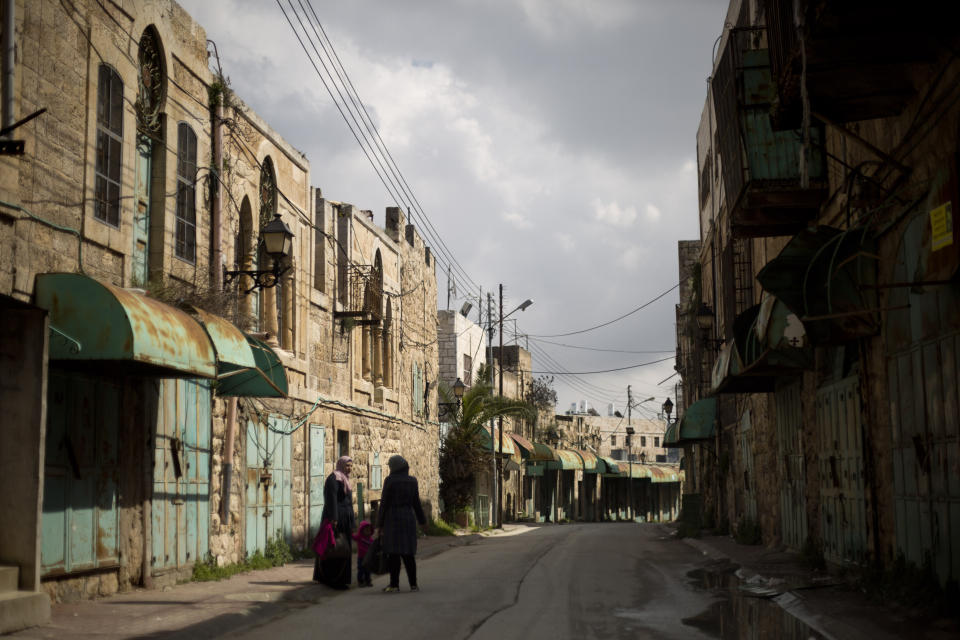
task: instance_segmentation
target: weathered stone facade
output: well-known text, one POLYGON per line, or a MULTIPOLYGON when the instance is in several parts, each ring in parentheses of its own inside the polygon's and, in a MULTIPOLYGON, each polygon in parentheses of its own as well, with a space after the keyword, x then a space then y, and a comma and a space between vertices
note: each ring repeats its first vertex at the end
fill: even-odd
POLYGON ((948 448, 957 442, 955 340, 957 333, 957 237, 951 214, 957 203, 957 136, 960 114, 953 99, 934 99, 958 67, 949 42, 956 34, 928 37, 943 21, 928 14, 917 24, 891 24, 890 14, 871 8, 853 17, 840 5, 821 13, 809 11, 814 3, 798 3, 807 55, 830 61, 837 41, 858 55, 807 70, 808 96, 793 95, 802 71, 782 62, 799 51, 793 21, 776 2, 732 1, 720 42, 714 76, 697 135, 701 227, 700 288, 687 297, 705 302, 716 316, 712 330, 689 341, 678 325, 678 366, 683 377, 685 406, 720 391, 717 433, 708 443, 687 448, 709 523, 735 530, 738 523, 756 522, 764 544, 821 550, 831 564, 892 567, 897 558, 930 571, 944 586, 959 579, 960 533, 952 523, 957 490, 942 479, 957 475, 948 448), (746 173, 724 171, 736 156, 722 150, 726 132, 737 130, 736 119, 751 108, 740 101, 732 112, 718 112, 725 79, 743 51, 770 58, 772 132, 795 129, 803 135, 766 144, 765 157, 802 148, 804 164, 775 186, 780 209, 761 204, 768 186, 757 175, 764 167, 752 165, 746 173), (805 330, 789 346, 804 351, 806 364, 769 370, 769 388, 752 392, 757 382, 714 366, 714 339, 742 350, 745 368, 757 362, 744 349, 752 334, 741 331, 743 320, 768 292, 786 303, 799 293, 801 302, 788 308, 805 330), (870 79, 871 92, 843 91, 874 62, 879 46, 892 71, 870 79), (778 258, 806 241, 812 248, 805 259, 792 254, 800 269, 790 272, 778 258), (727 188, 745 175, 753 209, 727 188), (898 30, 897 44, 877 37, 886 27, 898 30), (930 46, 899 48, 914 37, 930 46), (858 30, 832 30, 855 19, 858 30))
MULTIPOLYGON (((221 564, 238 562, 278 533, 293 547, 307 547, 319 520, 323 480, 340 454, 354 457, 357 511, 370 517, 391 455, 404 454, 420 483, 424 507, 432 517, 438 501, 438 472, 436 274, 430 250, 397 208, 387 208, 384 227, 374 225, 370 212, 326 199, 311 183, 310 162, 247 106, 209 69, 206 34, 175 2, 61 2, 16 2, 16 114, 21 117, 43 107, 48 111, 15 132, 26 144, 26 155, 0 157, 0 307, 35 319, 0 340, 0 352, 9 353, 17 342, 31 349, 20 359, 44 373, 37 385, 12 387, 4 399, 22 408, 0 442, 3 452, 19 448, 27 464, 13 481, 37 490, 10 504, 10 515, 25 526, 17 536, 0 537, 0 559, 24 567, 22 588, 43 589, 55 599, 85 598, 139 586, 156 587, 188 577, 195 563, 209 558, 221 564), (52 308, 37 306, 37 277, 56 272, 77 274, 77 286, 129 300, 183 324, 180 328, 205 337, 195 306, 224 318, 262 344, 284 369, 287 392, 261 384, 259 393, 223 394, 216 361, 205 362, 202 375, 178 362, 67 362, 96 352, 96 342, 81 343, 46 320, 52 308), (249 275, 223 277, 222 271, 269 270, 274 264, 260 246, 260 229, 277 215, 293 233, 293 246, 277 285, 256 290, 249 275), (90 500, 73 505, 70 490, 71 482, 91 494, 90 500), (223 168, 212 166, 218 139, 222 141, 223 168), (87 520, 66 522, 71 509, 87 520)), ((214 353, 208 338, 199 346, 214 353)))

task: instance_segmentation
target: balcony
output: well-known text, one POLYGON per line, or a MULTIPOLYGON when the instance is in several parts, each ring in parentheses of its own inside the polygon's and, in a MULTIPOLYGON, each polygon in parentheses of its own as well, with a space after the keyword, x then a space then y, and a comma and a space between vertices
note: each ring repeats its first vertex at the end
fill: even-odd
POLYGON ((346 302, 342 305, 342 309, 335 312, 336 318, 355 325, 378 325, 382 322, 383 298, 382 271, 375 265, 368 265, 350 264, 347 268, 347 291, 346 302))
POLYGON ((770 57, 766 45, 766 32, 762 29, 735 29, 730 31, 712 82, 712 92, 717 119, 717 134, 726 206, 729 211, 733 236, 743 238, 792 235, 816 218, 821 204, 827 196, 826 171, 822 128, 819 124, 809 129, 809 143, 805 145, 800 131, 774 131, 770 119, 771 108, 776 96, 775 86, 771 79, 770 57))
POLYGON ((795 0, 766 0, 766 18, 769 34, 773 76, 778 86, 778 96, 773 111, 774 124, 779 128, 794 128, 800 125, 803 109, 802 86, 805 82, 809 105, 812 112, 839 123, 899 115, 916 93, 915 83, 921 66, 935 62, 939 44, 952 35, 949 30, 955 29, 955 19, 950 19, 953 3, 922 1, 915 4, 886 2, 871 0, 799 0, 799 12, 806 35, 801 44, 794 14, 795 0))

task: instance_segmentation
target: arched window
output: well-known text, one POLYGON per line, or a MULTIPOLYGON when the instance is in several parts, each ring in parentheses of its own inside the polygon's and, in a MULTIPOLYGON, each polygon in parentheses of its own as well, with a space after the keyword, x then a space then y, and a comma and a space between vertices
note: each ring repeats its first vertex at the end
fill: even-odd
POLYGON ((187 123, 179 123, 178 128, 176 222, 175 239, 175 256, 190 262, 196 262, 196 207, 197 137, 187 123))
MULTIPOLYGON (((249 197, 245 196, 241 202, 238 233, 235 242, 235 270, 258 270, 258 254, 256 248, 257 232, 253 219, 252 208, 249 197)), ((243 326, 256 330, 260 330, 260 289, 239 297, 240 315, 239 321, 243 326)), ((245 291, 253 285, 252 279, 246 276, 238 278, 238 287, 241 291, 245 291)))
POLYGON ((394 358, 393 349, 392 320, 392 306, 391 299, 387 296, 385 307, 382 335, 382 383, 384 387, 393 387, 393 362, 394 358))
POLYGON ((97 129, 95 175, 94 217, 114 227, 119 227, 122 143, 123 135, 123 83, 118 73, 108 65, 102 63, 99 68, 97 114, 97 129))
POLYGON ((137 115, 138 128, 144 133, 157 139, 162 131, 162 111, 166 86, 166 70, 159 36, 153 26, 148 26, 144 31, 139 42, 138 59, 139 66, 138 93, 135 107, 137 115))
POLYGON ((271 158, 268 156, 264 160, 261 166, 260 183, 259 187, 260 207, 260 226, 261 228, 272 220, 277 210, 277 190, 275 172, 271 158))

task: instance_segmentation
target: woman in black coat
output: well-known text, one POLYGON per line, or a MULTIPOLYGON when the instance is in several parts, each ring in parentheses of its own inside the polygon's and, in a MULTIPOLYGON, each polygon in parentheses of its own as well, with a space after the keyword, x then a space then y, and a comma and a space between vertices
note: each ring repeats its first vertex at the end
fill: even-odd
POLYGON ((384 592, 399 592, 399 576, 401 559, 405 567, 411 591, 418 591, 415 557, 417 545, 417 522, 424 526, 426 522, 420 499, 417 479, 409 474, 409 467, 407 461, 399 455, 394 455, 387 462, 391 472, 383 485, 377 523, 378 532, 382 537, 382 548, 387 557, 387 562, 390 574, 390 581, 384 592))
POLYGON ((333 526, 335 536, 344 535, 351 552, 344 557, 317 556, 312 580, 321 582, 335 589, 348 589, 352 579, 351 568, 352 546, 351 535, 355 527, 355 519, 352 502, 352 489, 349 479, 353 464, 350 456, 343 456, 337 461, 335 471, 327 477, 324 487, 324 504, 321 518, 322 522, 321 527, 328 522, 333 526))

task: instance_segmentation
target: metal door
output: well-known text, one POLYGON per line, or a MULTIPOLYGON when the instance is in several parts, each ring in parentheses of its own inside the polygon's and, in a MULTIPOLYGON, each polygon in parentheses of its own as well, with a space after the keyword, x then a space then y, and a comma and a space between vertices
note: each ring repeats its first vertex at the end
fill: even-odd
POLYGON ((137 286, 144 286, 148 280, 148 266, 152 164, 152 142, 149 137, 138 134, 137 139, 137 153, 135 161, 135 176, 132 263, 131 281, 137 286))
POLYGON ((888 373, 892 428, 895 517, 897 551, 917 567, 929 563, 943 583, 960 577, 960 472, 960 449, 958 445, 958 380, 960 376, 960 334, 953 332, 935 340, 914 343, 913 349, 893 356, 888 360, 888 373))
POLYGON ((322 425, 310 424, 310 475, 309 480, 310 484, 309 525, 309 535, 313 536, 319 530, 324 502, 323 490, 326 476, 325 471, 325 429, 322 425))
POLYGON ((825 558, 838 563, 863 562, 866 555, 866 507, 865 503, 859 386, 859 378, 855 375, 817 389, 816 410, 820 447, 818 466, 821 492, 821 532, 825 558))
POLYGON ((783 541, 788 547, 798 550, 802 548, 808 536, 808 526, 805 497, 805 475, 802 442, 802 424, 801 381, 799 380, 777 389, 775 394, 778 453, 778 473, 780 480, 780 501, 783 541))
POLYGON ((246 450, 247 466, 245 534, 245 547, 248 554, 265 550, 267 541, 280 536, 289 542, 292 538, 291 502, 292 486, 291 461, 291 422, 287 417, 271 415, 267 419, 267 423, 248 421, 246 450))
POLYGON ((209 382, 204 380, 160 379, 157 427, 154 449, 154 481, 152 501, 152 551, 151 566, 155 571, 186 566, 203 559, 209 549, 209 491, 211 420, 211 391, 209 382))
POLYGON ((95 379, 51 370, 48 383, 48 414, 46 440, 43 509, 41 521, 41 573, 47 575, 101 568, 118 564, 117 460, 121 397, 119 384, 102 378, 95 379))
POLYGON ((757 481, 754 470, 754 457, 752 453, 752 427, 751 414, 748 409, 741 417, 739 430, 743 476, 743 486, 744 507, 743 516, 757 523, 757 506, 755 486, 757 481))

